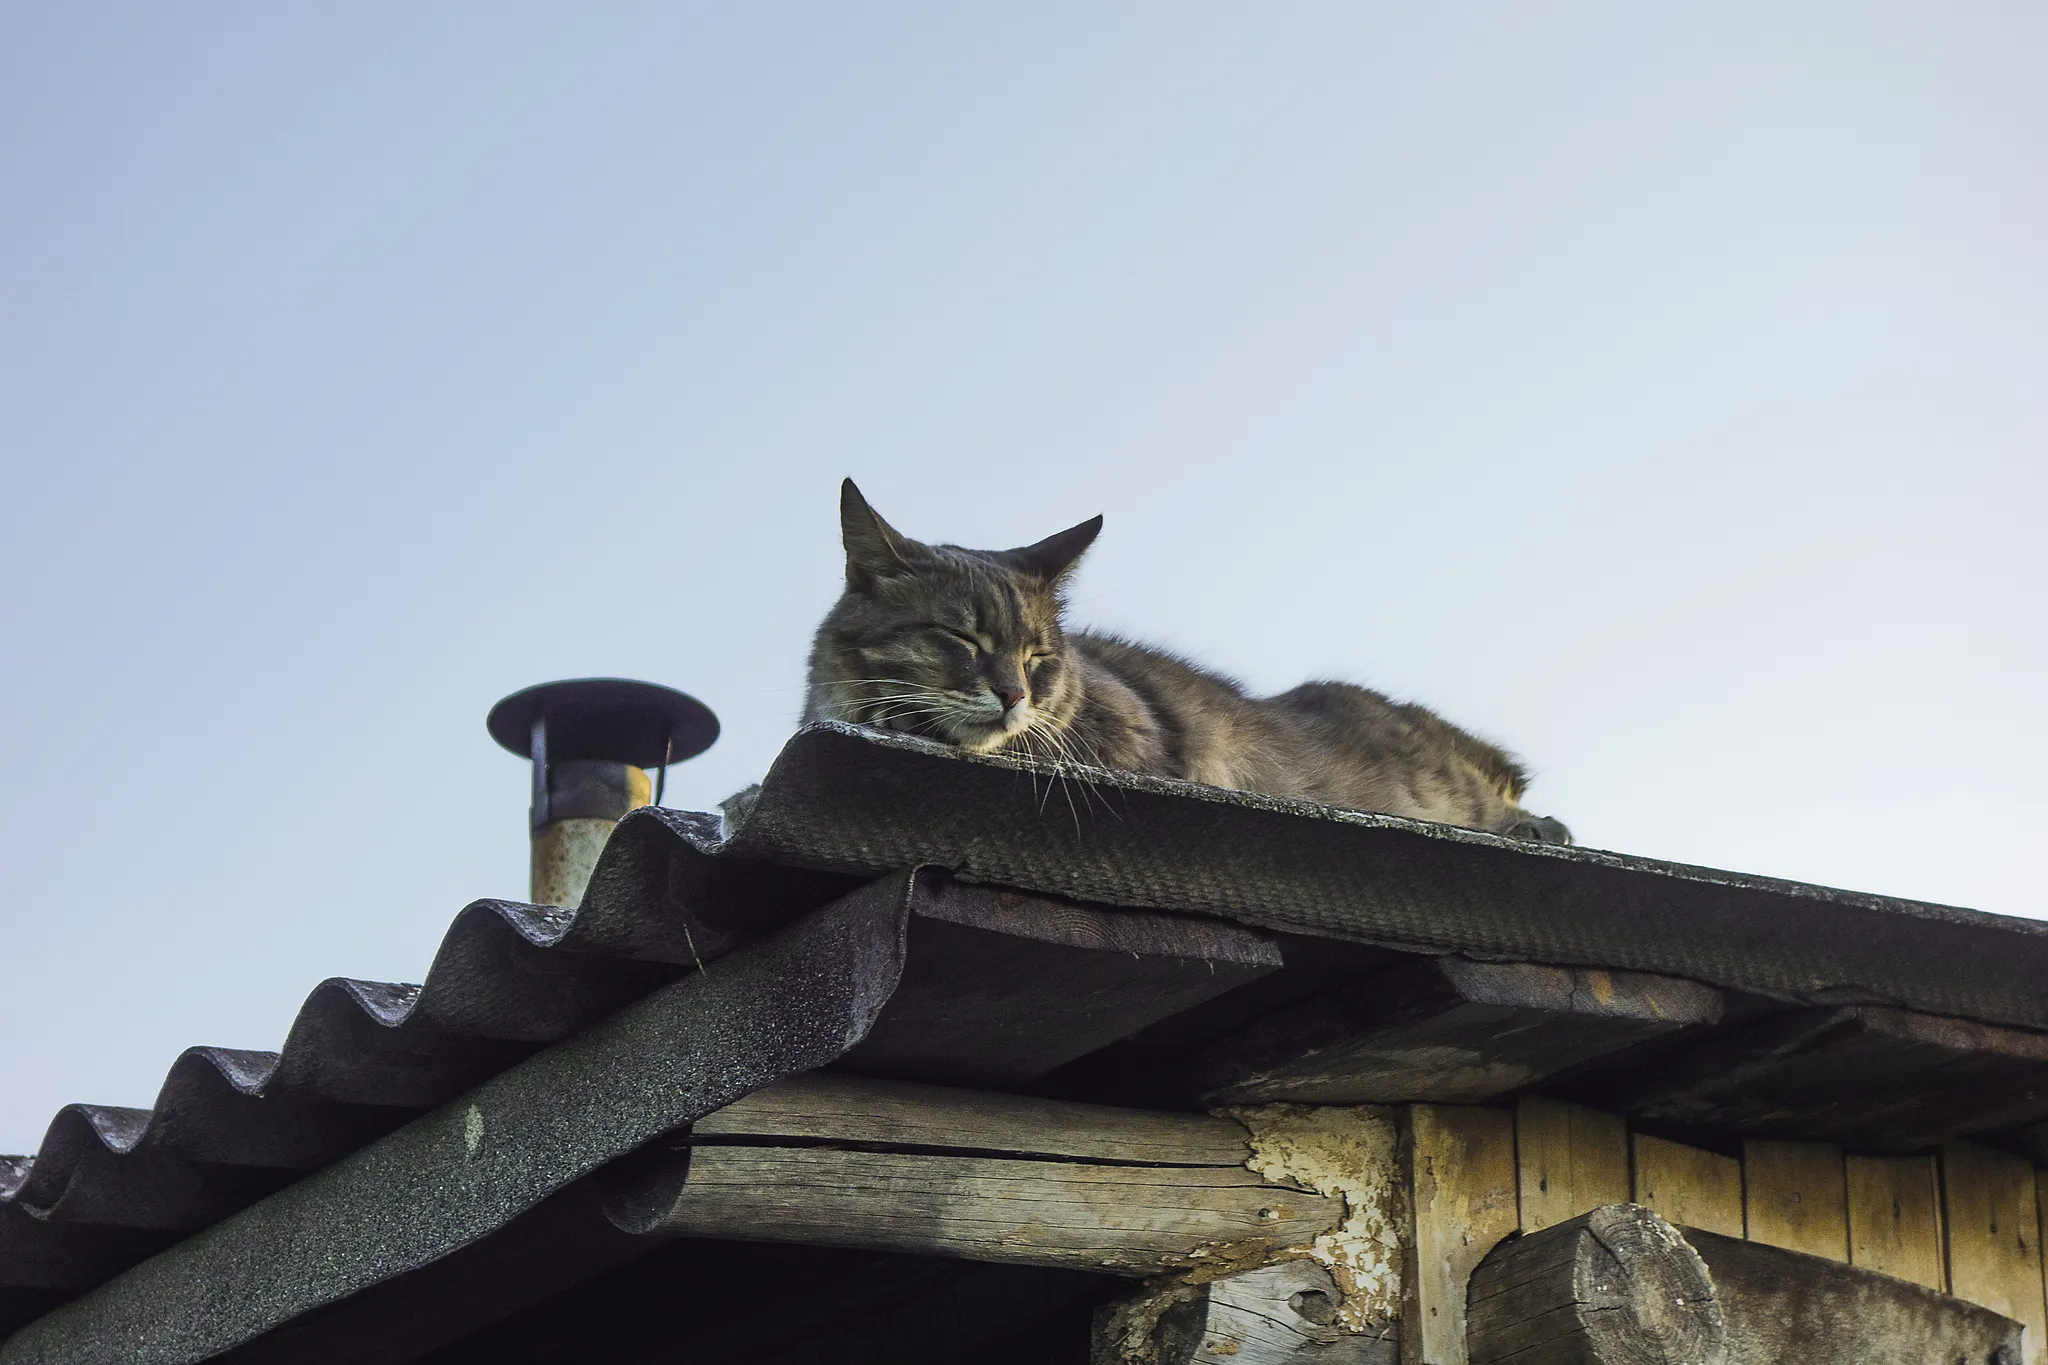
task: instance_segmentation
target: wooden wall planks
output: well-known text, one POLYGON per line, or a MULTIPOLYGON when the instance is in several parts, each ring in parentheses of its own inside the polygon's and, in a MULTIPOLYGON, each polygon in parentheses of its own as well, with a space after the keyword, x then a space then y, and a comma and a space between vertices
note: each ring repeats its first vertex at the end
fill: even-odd
POLYGON ((1603 1205, 1627 1201, 1630 1194, 1628 1132, 1622 1117, 1546 1097, 1526 1096, 1518 1104, 1516 1114, 1517 1172, 1522 1231, 1529 1234, 1573 1219, 1603 1205))
POLYGON ((1518 1211, 1514 1116, 1506 1110, 1420 1104, 1409 1107, 1406 1144, 1411 1162, 1414 1228, 1413 1294, 1404 1301, 1402 1360, 1405 1365, 1463 1365, 1466 1360, 1466 1292, 1470 1274, 1497 1242, 1518 1230, 1518 1211))
POLYGON ((1738 1238, 1743 1237, 1743 1181, 1741 1163, 1734 1158, 1639 1133, 1632 1137, 1634 1202, 1652 1209, 1669 1222, 1738 1238))
POLYGON ((2029 1160, 1963 1142, 1952 1142, 1941 1148, 1941 1171, 1951 1293, 2026 1324, 2025 1365, 2043 1365, 2048 1356, 2048 1305, 2044 1305, 2043 1268, 2039 1244, 2041 1226, 2034 1171, 2029 1160))
POLYGON ((1849 1260, 1848 1218, 1844 1154, 1839 1147, 1817 1142, 1745 1141, 1742 1160, 1745 1236, 1751 1241, 1844 1262, 1849 1260))
POLYGON ((1933 1157, 1868 1157, 1852 1155, 1846 1158, 1847 1211, 1852 1264, 1940 1291, 1946 1291, 1937 1165, 1933 1157))
POLYGON ((2048 1365, 2048 1170, 2036 1171, 2028 1159, 1961 1141, 1945 1145, 1937 1156, 1846 1156, 1832 1143, 1747 1140, 1741 1160, 1630 1130, 1622 1117, 1542 1096, 1524 1096, 1513 1111, 1417 1105, 1411 1109, 1416 1199, 1417 1301, 1430 1306, 1410 1337, 1405 1362, 1463 1362, 1460 1283, 1517 1217, 1522 1233, 1538 1232, 1627 1197, 1676 1224, 1841 1262, 1949 1294, 2026 1324, 2024 1365, 2048 1365), (1512 1136, 1512 1171, 1500 1160, 1512 1136))

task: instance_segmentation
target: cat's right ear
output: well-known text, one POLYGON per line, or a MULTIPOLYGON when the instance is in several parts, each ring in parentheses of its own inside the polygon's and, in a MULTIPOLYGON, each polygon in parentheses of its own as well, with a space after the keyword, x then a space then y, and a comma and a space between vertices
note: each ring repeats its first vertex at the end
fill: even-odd
POLYGON ((906 541, 871 508, 850 477, 842 482, 840 510, 843 542, 847 557, 846 573, 849 588, 868 589, 878 580, 907 572, 906 541))

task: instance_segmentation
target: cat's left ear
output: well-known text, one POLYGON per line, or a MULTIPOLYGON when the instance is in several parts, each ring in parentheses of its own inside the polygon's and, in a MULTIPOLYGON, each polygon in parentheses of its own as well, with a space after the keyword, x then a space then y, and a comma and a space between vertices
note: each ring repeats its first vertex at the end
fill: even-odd
POLYGON ((1103 517, 1099 515, 1032 545, 1008 551, 1006 557, 1048 582, 1055 582, 1071 571, 1102 529, 1103 517))

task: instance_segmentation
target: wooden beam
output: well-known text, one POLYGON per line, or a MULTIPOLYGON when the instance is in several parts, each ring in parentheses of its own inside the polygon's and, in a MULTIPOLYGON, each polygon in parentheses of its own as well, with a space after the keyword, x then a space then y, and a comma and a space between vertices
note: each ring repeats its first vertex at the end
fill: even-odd
POLYGON ((2016 1365, 2022 1324, 1983 1307, 1841 1262, 1696 1230, 1679 1229, 1640 1206, 1618 1204, 1496 1247, 1473 1275, 1469 1311, 1471 1365, 1919 1365, 2016 1365))
POLYGON ((906 930, 906 953, 914 965, 866 1037, 850 1051, 843 1068, 861 1074, 996 1089, 1019 1088, 1067 1063, 1280 969, 1283 957, 1268 936, 1227 921, 1140 911, 1099 909, 1033 894, 959 883, 921 873, 906 930))
POLYGON ((1406 1143, 1411 1173, 1413 1220, 1411 1293, 1404 1295, 1403 1360, 1408 1365, 1464 1365, 1466 1345, 1465 1315, 1467 1282, 1474 1269, 1498 1241, 1514 1233, 1518 1225, 1513 1115, 1505 1110, 1416 1104, 1408 1112, 1406 1143))
POLYGON ((1941 1165, 1951 1293, 2024 1323, 2028 1327, 2025 1365, 2039 1365, 2048 1358, 2048 1311, 2044 1311, 2042 1262, 2039 1245, 2040 1227, 2033 1169, 2025 1159, 1960 1141, 1942 1148, 1941 1165))
POLYGON ((718 1237, 918 1253, 993 1262, 1088 1269, 1134 1277, 1258 1259, 1336 1228, 1344 1213, 1342 1201, 1274 1186, 1240 1167, 1165 1167, 794 1147, 706 1146, 681 1154, 677 1166, 643 1170, 638 1181, 613 1185, 606 1206, 617 1226, 634 1233, 718 1237))
POLYGON ((1840 1262, 1704 1232, 1689 1231, 1684 1234, 1710 1271, 1726 1324, 1728 1365, 2018 1365, 2022 1324, 1985 1307, 1840 1262))
POLYGON ((1875 1006, 1798 1010, 1772 1016, 1665 1057, 1644 1078, 1604 1100, 1637 1122, 1663 1123, 1730 1136, 1834 1141, 1878 1154, 1910 1154, 1966 1134, 2017 1129, 2048 1116, 2048 1035, 1875 1006))
POLYGON ((1847 1207, 1851 1264, 1940 1291, 1946 1290, 1939 1211, 1939 1175, 1934 1157, 1867 1157, 1850 1155, 1846 1160, 1847 1207))
POLYGON ((1677 1228, 1642 1206, 1619 1202, 1493 1247, 1470 1279, 1468 1346, 1471 1365, 1723 1365, 1727 1360, 1723 1311, 1707 1267, 1677 1228))
POLYGON ((1743 1148, 1743 1187, 1745 1234, 1749 1240, 1844 1262, 1849 1260, 1844 1154, 1839 1148, 1822 1143, 1750 1141, 1743 1148))
POLYGON ((1516 1108, 1516 1150, 1521 1232, 1527 1234, 1568 1221, 1603 1205, 1627 1201, 1630 1192, 1628 1135, 1623 1118, 1539 1095, 1523 1097, 1516 1108))
POLYGON ((1242 1165, 1251 1153, 1245 1126, 1227 1118, 1129 1109, 825 1073, 810 1073, 768 1086, 698 1121, 691 1129, 692 1142, 702 1146, 720 1139, 809 1139, 962 1152, 987 1151, 1011 1155, 1094 1159, 1122 1163, 1226 1167, 1242 1165))
POLYGON ((753 1094, 698 1122, 686 1137, 652 1146, 606 1172, 606 1211, 616 1225, 631 1233, 717 1237, 917 1253, 1139 1276, 1200 1269, 1207 1273, 1254 1266, 1335 1231, 1346 1213, 1346 1199, 1263 1178, 1245 1165, 1253 1154, 1247 1128, 1227 1118, 1157 1113, 852 1077, 809 1075, 753 1094))
POLYGON ((1339 1291, 1327 1270, 1311 1261, 1296 1260, 1225 1276, 1205 1283, 1153 1289, 1097 1311, 1091 1365, 1196 1365, 1226 1359, 1238 1365, 1399 1365, 1398 1331, 1391 1327, 1370 1335, 1349 1334, 1337 1324, 1339 1291))
POLYGON ((1632 1137, 1634 1201, 1677 1225, 1741 1237, 1743 1230, 1742 1171, 1736 1159, 1637 1132, 1632 1137))
POLYGON ((1480 1103, 1532 1086, 1560 1071, 1690 1026, 1718 1023, 1723 1011, 1722 993, 1694 982, 1652 975, 1443 957, 1411 962, 1280 1011, 1201 1049, 1168 1070, 1170 1089, 1210 1104, 1289 1102, 1332 1104, 1429 1102, 1480 1103))

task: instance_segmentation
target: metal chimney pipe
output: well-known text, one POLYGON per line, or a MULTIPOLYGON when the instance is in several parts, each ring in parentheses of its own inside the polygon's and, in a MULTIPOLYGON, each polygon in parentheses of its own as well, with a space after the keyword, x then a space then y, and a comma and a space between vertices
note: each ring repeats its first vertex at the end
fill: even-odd
POLYGON ((621 679, 581 679, 542 684, 505 697, 488 713, 487 730, 501 746, 532 761, 530 898, 534 903, 577 907, 613 826, 630 810, 659 801, 659 787, 649 781, 647 769, 665 775, 666 767, 702 752, 716 739, 719 727, 713 712, 689 695, 650 683, 621 679))

